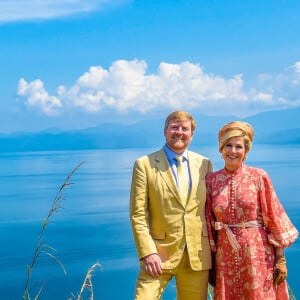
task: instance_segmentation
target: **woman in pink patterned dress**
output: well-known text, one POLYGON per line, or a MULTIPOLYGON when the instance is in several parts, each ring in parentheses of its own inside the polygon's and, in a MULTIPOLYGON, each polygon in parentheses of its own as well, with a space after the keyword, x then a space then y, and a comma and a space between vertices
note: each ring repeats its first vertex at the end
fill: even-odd
POLYGON ((254 133, 252 128, 249 124, 244 122, 234 121, 224 126, 219 132, 219 148, 225 163, 225 168, 208 175, 207 180, 207 204, 206 211, 212 252, 216 252, 215 256, 216 274, 216 284, 214 290, 214 300, 282 300, 289 299, 286 280, 287 272, 284 254, 284 248, 290 246, 298 236, 298 232, 291 222, 275 193, 272 183, 267 173, 263 170, 245 165, 246 154, 250 151, 254 133))

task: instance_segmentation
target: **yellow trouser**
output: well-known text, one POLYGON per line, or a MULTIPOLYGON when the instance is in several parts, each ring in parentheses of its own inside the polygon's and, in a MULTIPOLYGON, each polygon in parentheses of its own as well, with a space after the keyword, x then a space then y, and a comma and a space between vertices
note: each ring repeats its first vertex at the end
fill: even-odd
POLYGON ((163 274, 158 278, 154 278, 147 274, 142 264, 140 270, 137 281, 135 300, 157 300, 161 298, 166 287, 173 277, 175 275, 176 282, 177 300, 207 300, 208 276, 209 270, 198 271, 194 271, 191 269, 188 256, 187 251, 184 251, 183 257, 179 265, 175 269, 167 270, 163 270, 163 274))

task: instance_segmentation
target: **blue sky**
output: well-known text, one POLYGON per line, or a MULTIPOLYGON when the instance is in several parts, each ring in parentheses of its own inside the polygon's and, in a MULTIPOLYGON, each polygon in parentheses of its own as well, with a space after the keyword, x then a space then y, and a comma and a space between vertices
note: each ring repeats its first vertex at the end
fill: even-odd
POLYGON ((296 0, 250 0, 237 1, 221 0, 168 1, 148 0, 131 1, 127 0, 52 0, 0 0, 0 90, 1 112, 0 132, 5 133, 22 130, 37 131, 54 127, 66 130, 91 127, 104 122, 129 122, 164 115, 172 110, 181 109, 211 115, 234 115, 244 117, 266 111, 292 109, 300 106, 300 1, 296 0))

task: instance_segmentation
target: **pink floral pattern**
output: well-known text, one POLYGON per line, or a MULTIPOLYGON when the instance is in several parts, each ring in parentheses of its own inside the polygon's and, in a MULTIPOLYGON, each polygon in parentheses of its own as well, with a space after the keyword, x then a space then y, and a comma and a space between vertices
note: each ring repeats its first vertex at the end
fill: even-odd
POLYGON ((281 300, 288 299, 287 285, 285 281, 277 287, 273 285, 274 246, 283 248, 291 245, 298 236, 298 232, 291 222, 284 209, 277 197, 268 174, 263 170, 247 166, 243 166, 234 172, 229 172, 223 169, 208 175, 207 180, 207 201, 206 214, 212 251, 216 250, 216 266, 217 280, 214 292, 214 299, 219 300, 272 300, 276 299, 281 300), (254 227, 230 227, 233 234, 240 248, 234 251, 224 227, 217 231, 213 230, 215 221, 221 222, 226 225, 241 224, 251 221, 258 222, 262 226, 254 227))

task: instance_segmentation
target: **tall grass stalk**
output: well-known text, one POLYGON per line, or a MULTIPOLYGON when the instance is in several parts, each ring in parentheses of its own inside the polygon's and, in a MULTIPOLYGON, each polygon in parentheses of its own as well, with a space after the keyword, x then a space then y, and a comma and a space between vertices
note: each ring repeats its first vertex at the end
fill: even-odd
MULTIPOLYGON (((65 199, 63 191, 71 185, 72 185, 71 178, 74 174, 81 166, 84 162, 81 162, 74 168, 70 172, 63 183, 59 188, 55 197, 53 201, 47 216, 42 222, 42 227, 38 237, 37 243, 32 259, 31 264, 27 266, 27 278, 25 284, 23 295, 23 300, 31 300, 30 293, 30 282, 35 265, 36 266, 38 259, 41 255, 45 255, 49 257, 59 264, 65 274, 66 274, 66 270, 64 266, 60 260, 55 256, 56 249, 45 243, 43 240, 47 226, 51 223, 51 219, 53 215, 63 209, 62 202, 65 199)), ((43 284, 36 293, 33 299, 38 300, 43 289, 45 284, 43 284)))
POLYGON ((289 299, 292 300, 296 300, 295 294, 294 293, 292 289, 288 283, 288 285, 289 299))
POLYGON ((92 279, 92 275, 96 268, 99 268, 102 272, 102 267, 100 263, 98 262, 97 262, 91 266, 86 274, 85 278, 80 291, 78 294, 78 296, 73 298, 77 300, 84 300, 83 295, 86 290, 88 291, 88 299, 90 300, 94 300, 93 286, 92 279))

